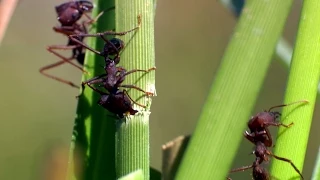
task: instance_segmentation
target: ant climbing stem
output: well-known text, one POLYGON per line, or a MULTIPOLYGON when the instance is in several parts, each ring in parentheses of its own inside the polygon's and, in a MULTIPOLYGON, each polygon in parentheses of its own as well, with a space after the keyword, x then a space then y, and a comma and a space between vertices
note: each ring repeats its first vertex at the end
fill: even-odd
MULTIPOLYGON (((274 106, 269 109, 268 111, 266 110, 257 114, 250 119, 247 124, 250 131, 251 132, 245 131, 244 135, 246 139, 253 143, 255 145, 255 149, 253 153, 256 157, 256 158, 252 165, 244 166, 240 168, 232 169, 230 173, 238 172, 247 170, 252 168, 252 175, 254 180, 270 180, 270 176, 267 170, 262 167, 262 163, 268 162, 270 157, 289 163, 292 167, 299 175, 303 179, 304 179, 302 174, 299 170, 290 159, 278 156, 272 153, 267 147, 272 147, 273 143, 272 137, 270 132, 268 128, 270 126, 278 126, 276 127, 282 126, 288 128, 294 124, 292 123, 287 125, 275 121, 282 115, 278 112, 272 112, 271 110, 275 108, 287 106, 298 103, 308 103, 307 100, 298 101, 292 103, 274 106)), ((229 177, 226 179, 231 180, 229 177)))

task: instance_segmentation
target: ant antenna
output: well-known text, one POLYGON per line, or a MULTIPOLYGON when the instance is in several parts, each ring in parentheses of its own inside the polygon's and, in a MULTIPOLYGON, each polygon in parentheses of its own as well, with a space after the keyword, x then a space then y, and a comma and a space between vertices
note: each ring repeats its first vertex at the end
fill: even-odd
POLYGON ((271 107, 268 111, 269 113, 272 109, 276 108, 288 106, 298 103, 307 103, 310 101, 305 100, 302 100, 294 102, 288 104, 284 104, 271 107))
POLYGON ((123 91, 129 98, 133 103, 141 107, 146 108, 146 106, 139 103, 138 103, 132 99, 126 90, 123 90, 123 91))

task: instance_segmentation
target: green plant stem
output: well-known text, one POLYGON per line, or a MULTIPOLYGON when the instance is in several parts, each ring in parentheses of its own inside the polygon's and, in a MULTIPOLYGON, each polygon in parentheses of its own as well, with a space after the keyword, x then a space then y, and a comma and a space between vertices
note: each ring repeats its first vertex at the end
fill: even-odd
POLYGON ((137 170, 126 175, 118 179, 119 180, 142 180, 144 179, 142 170, 140 169, 138 170, 137 170))
POLYGON ((267 1, 247 1, 243 12, 240 18, 233 36, 226 50, 220 67, 203 110, 196 128, 179 169, 176 179, 180 180, 189 179, 224 179, 230 169, 231 164, 238 147, 243 137, 241 135, 250 115, 268 69, 274 49, 282 31, 292 3, 291 0, 286 1, 271 0, 267 1))
MULTIPOLYGON (((71 145, 71 150, 69 160, 68 179, 86 179, 90 180, 101 179, 115 179, 115 123, 116 117, 107 113, 108 112, 96 103, 101 96, 87 87, 79 98, 78 102, 77 113, 74 130, 73 141, 71 145)), ((82 81, 104 73, 103 68, 100 66, 104 64, 103 58, 95 54, 90 51, 86 51, 84 67, 90 74, 83 74, 82 81)), ((97 23, 93 24, 90 29, 90 33, 102 32, 108 30, 114 29, 115 25, 114 18, 114 10, 106 12, 99 18, 97 23)), ((101 11, 115 6, 113 1, 97 0, 95 2, 95 7, 92 13, 92 17, 96 17, 101 11)), ((98 38, 87 38, 87 45, 95 49, 101 50, 103 46, 103 42, 98 38)))
MULTIPOLYGON (((126 47, 121 56, 121 63, 127 70, 138 69, 146 70, 155 66, 154 35, 154 0, 116 0, 116 30, 119 32, 127 31, 137 26, 137 18, 139 14, 142 19, 142 23, 139 29, 133 33, 120 37, 126 43, 126 47)), ((145 179, 149 179, 150 175, 149 164, 149 121, 151 98, 144 97, 139 98, 144 94, 134 89, 129 89, 128 91, 130 96, 135 100, 139 99, 138 103, 145 105, 147 105, 147 109, 134 105, 134 109, 140 111, 135 115, 126 118, 126 124, 118 121, 117 125, 116 140, 116 173, 118 178, 138 169, 142 169, 145 179)), ((149 92, 155 92, 155 72, 153 71, 147 73, 138 72, 128 75, 124 84, 133 84, 149 92)))
POLYGON ((313 171, 311 180, 319 180, 320 178, 320 149, 319 147, 317 157, 313 171))
MULTIPOLYGON (((286 107, 283 112, 283 123, 287 123, 294 122, 294 126, 290 128, 280 128, 276 147, 275 148, 274 153, 279 156, 291 159, 298 169, 302 170, 308 139, 316 98, 320 72, 320 41, 319 43, 320 35, 320 13, 318 10, 320 7, 320 2, 316 0, 303 1, 303 5, 298 32, 291 65, 285 98, 285 103, 296 101, 301 99, 305 99, 309 101, 308 105, 297 108, 293 106, 286 107)), ((289 179, 297 176, 297 175, 291 166, 286 163, 274 160, 272 164, 271 173, 274 176, 279 179, 289 179)))

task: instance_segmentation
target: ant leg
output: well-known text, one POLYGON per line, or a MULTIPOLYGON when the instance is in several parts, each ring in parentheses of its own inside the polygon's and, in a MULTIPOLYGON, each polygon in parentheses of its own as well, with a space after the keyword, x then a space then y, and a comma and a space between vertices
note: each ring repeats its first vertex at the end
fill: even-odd
POLYGON ((109 95, 107 93, 100 90, 94 87, 90 84, 87 84, 90 88, 101 95, 109 95))
POLYGON ((104 13, 104 11, 100 12, 95 18, 91 18, 90 16, 85 13, 82 15, 87 16, 85 17, 89 19, 89 21, 84 21, 83 24, 88 25, 90 25, 96 22, 97 22, 97 21, 104 13))
POLYGON ((90 47, 81 41, 80 41, 77 39, 73 37, 81 37, 79 36, 84 37, 89 37, 87 36, 82 36, 84 35, 88 35, 86 34, 72 34, 74 35, 69 35, 69 38, 73 41, 77 43, 83 47, 93 52, 93 53, 97 53, 95 54, 102 56, 101 52, 98 51, 90 47))
POLYGON ((129 98, 133 103, 141 107, 146 108, 146 106, 138 103, 131 98, 126 90, 123 90, 123 91, 129 98))
MULTIPOLYGON (((120 75, 120 77, 119 81, 120 81, 122 82, 123 80, 121 81, 121 79, 122 79, 126 76, 132 73, 140 71, 138 72, 146 72, 146 73, 152 70, 153 70, 157 69, 154 67, 147 70, 141 70, 137 69, 126 72, 124 72, 125 70, 124 68, 120 67, 118 67, 118 72, 123 73, 123 74, 120 75)), ((127 88, 131 88, 135 89, 144 93, 148 96, 152 96, 155 95, 151 92, 147 92, 142 89, 141 88, 134 85, 124 85, 120 84, 119 87, 127 88)))
POLYGON ((65 61, 59 61, 59 62, 49 65, 42 67, 39 71, 41 74, 47 77, 58 81, 62 83, 67 84, 73 87, 78 88, 80 87, 76 85, 70 81, 65 80, 49 74, 45 73, 46 70, 56 67, 65 63, 65 61))
MULTIPOLYGON (((124 81, 124 77, 132 73, 137 72, 143 72, 147 73, 151 71, 152 70, 156 70, 156 68, 154 67, 147 70, 144 70, 136 69, 126 72, 126 68, 125 70, 124 68, 119 66, 118 68, 117 66, 117 72, 119 72, 120 73, 118 77, 118 81, 117 79, 118 82, 122 82, 124 81)), ((139 91, 141 91, 140 89, 139 91)))
POLYGON ((253 168, 253 165, 248 165, 250 166, 244 166, 240 168, 236 168, 231 170, 229 173, 240 172, 238 171, 243 171, 253 168))
POLYGON ((152 96, 155 94, 151 92, 147 92, 140 88, 134 85, 119 85, 119 87, 127 88, 131 88, 135 89, 144 93, 148 96, 152 96))
POLYGON ((53 27, 53 29, 55 32, 63 34, 68 36, 69 35, 75 34, 74 33, 75 28, 72 26, 62 26, 60 27, 53 27))
POLYGON ((138 26, 134 28, 127 31, 122 32, 106 31, 101 33, 91 34, 83 34, 81 33, 77 34, 68 36, 71 37, 75 37, 73 36, 84 37, 100 37, 106 35, 117 35, 121 36, 125 35, 130 32, 137 30, 139 27, 140 29, 141 21, 141 15, 138 15, 138 26))
POLYGON ((273 143, 272 137, 270 132, 269 129, 266 128, 265 130, 266 136, 267 134, 268 139, 264 139, 263 143, 268 147, 271 147, 273 143))
POLYGON ((268 126, 272 125, 270 126, 278 126, 276 127, 282 126, 287 128, 291 127, 294 123, 292 121, 291 123, 287 125, 282 123, 274 122, 268 122, 263 124, 268 126))
POLYGON ((267 149, 267 154, 279 160, 284 161, 291 164, 291 165, 300 176, 303 180, 304 179, 302 174, 301 173, 291 160, 290 160, 286 158, 280 157, 275 155, 269 151, 267 149))
POLYGON ((128 33, 136 30, 140 28, 142 19, 141 16, 141 15, 140 13, 137 17, 138 21, 138 26, 130 30, 122 32, 118 32, 108 31, 100 33, 97 33, 101 36, 102 34, 102 36, 107 35, 117 35, 122 36, 128 33))
POLYGON ((84 12, 84 16, 85 16, 90 20, 84 23, 88 25, 95 23, 96 21, 97 23, 97 21, 103 14, 115 9, 115 7, 111 7, 111 8, 106 9, 100 12, 95 18, 91 18, 90 16, 85 13, 84 12))
POLYGON ((91 84, 95 84, 100 83, 104 81, 104 79, 101 79, 104 77, 108 75, 109 74, 104 74, 100 75, 86 81, 82 82, 82 85, 88 84, 87 85, 91 84))
POLYGON ((71 35, 70 36, 86 37, 100 37, 106 35, 117 35, 122 36, 139 28, 139 27, 140 26, 136 27, 130 30, 123 32, 122 32, 106 31, 101 33, 91 34, 82 34, 82 33, 71 35))
POLYGON ((80 70, 84 73, 88 73, 87 71, 83 70, 84 69, 80 66, 70 61, 75 58, 73 57, 68 59, 60 54, 54 51, 54 49, 66 50, 70 49, 74 49, 78 46, 74 46, 58 45, 55 45, 47 47, 47 50, 60 58, 65 62, 70 64, 80 70))
POLYGON ((93 87, 89 85, 100 83, 104 81, 105 80, 101 78, 108 75, 107 74, 103 74, 88 80, 81 83, 82 89, 82 90, 78 96, 75 97, 80 97, 83 92, 85 88, 85 85, 87 85, 92 88, 93 87))
MULTIPOLYGON (((126 76, 132 73, 137 72, 143 72, 147 73, 153 70, 156 70, 156 67, 153 67, 147 70, 135 69, 127 72, 122 75, 125 76, 126 76)), ((121 66, 120 68, 122 68, 121 66)))

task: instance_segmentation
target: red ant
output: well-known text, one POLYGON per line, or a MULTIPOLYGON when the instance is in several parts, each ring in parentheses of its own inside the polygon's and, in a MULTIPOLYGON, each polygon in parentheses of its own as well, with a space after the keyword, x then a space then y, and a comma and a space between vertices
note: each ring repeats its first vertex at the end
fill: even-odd
POLYGON ((300 101, 294 102, 292 103, 279 105, 271 107, 268 111, 261 112, 257 114, 250 119, 248 123, 248 128, 249 126, 250 133, 247 131, 245 131, 244 135, 246 139, 247 139, 254 144, 255 144, 256 141, 260 141, 264 143, 267 147, 271 147, 273 143, 272 138, 270 132, 268 128, 270 126, 275 126, 279 127, 280 126, 287 127, 287 128, 293 125, 293 123, 286 125, 277 121, 277 120, 281 115, 282 114, 276 111, 270 111, 275 108, 289 106, 298 103, 306 103, 309 101, 303 100, 300 101))
MULTIPOLYGON (((254 180, 269 180, 270 176, 266 170, 260 165, 264 162, 269 162, 269 155, 277 159, 290 163, 291 165, 300 176, 303 180, 304 179, 301 173, 298 169, 292 162, 292 161, 286 158, 280 157, 275 155, 270 151, 267 148, 272 146, 273 142, 272 141, 272 137, 269 131, 268 126, 278 126, 290 127, 293 123, 286 125, 279 122, 276 122, 277 118, 281 115, 279 112, 272 112, 271 110, 278 107, 282 107, 287 106, 298 103, 305 103, 309 101, 304 100, 299 101, 287 104, 279 105, 272 107, 267 111, 261 112, 251 118, 248 123, 248 126, 250 130, 250 134, 247 130, 244 134, 245 138, 251 142, 256 145, 255 149, 253 153, 256 157, 256 159, 252 165, 246 166, 239 168, 231 170, 230 173, 242 171, 249 169, 253 169, 252 175, 254 180)), ((230 180, 232 178, 226 178, 230 180)))
MULTIPOLYGON (((58 19, 62 26, 53 27, 53 30, 58 33, 68 36, 74 34, 83 33, 87 33, 86 25, 89 25, 95 22, 101 16, 104 11, 99 14, 95 19, 91 19, 86 13, 91 12, 93 5, 91 2, 83 0, 79 0, 75 1, 72 1, 64 3, 55 7, 56 11, 58 15, 58 19), (84 15, 90 20, 82 22, 82 24, 78 24, 77 22, 82 16, 84 15)), ((71 82, 46 73, 47 70, 54 68, 63 64, 67 62, 77 68, 83 72, 85 72, 80 65, 75 64, 70 60, 76 59, 79 64, 83 65, 85 54, 83 51, 83 47, 74 42, 69 39, 67 45, 52 45, 47 47, 47 50, 62 59, 62 60, 53 64, 48 65, 39 69, 40 73, 47 77, 51 78, 63 83, 68 84, 73 87, 79 88, 78 86, 71 82), (60 54, 55 51, 56 49, 61 50, 68 50, 68 49, 72 50, 72 54, 70 58, 68 58, 60 54)), ((83 37, 79 37, 78 40, 83 42, 83 37)))
POLYGON ((87 85, 92 89, 97 92, 101 95, 100 99, 98 103, 106 109, 122 118, 124 117, 123 114, 128 113, 134 115, 137 111, 132 108, 131 101, 136 104, 146 109, 146 106, 140 104, 134 101, 128 94, 125 90, 123 91, 119 89, 119 87, 128 88, 132 88, 140 91, 148 95, 153 95, 153 93, 147 92, 140 88, 136 86, 132 85, 124 85, 121 83, 125 80, 125 76, 135 72, 148 72, 156 68, 151 68, 147 70, 143 70, 135 69, 127 72, 125 68, 115 66, 120 62, 120 58, 119 53, 124 47, 124 43, 120 39, 114 38, 109 40, 104 37, 106 35, 124 35, 139 28, 141 23, 141 18, 142 17, 138 16, 138 26, 128 31, 118 33, 120 32, 107 31, 102 33, 92 34, 78 34, 70 35, 69 38, 85 48, 105 58, 105 64, 104 68, 106 73, 81 83, 84 90, 85 85, 87 85), (82 42, 77 39, 80 37, 101 37, 105 42, 104 49, 100 52, 88 46, 82 42), (104 87, 107 92, 102 91, 99 89, 92 86, 93 84, 97 84, 104 87), (114 55, 114 58, 111 58, 110 55, 114 55))

